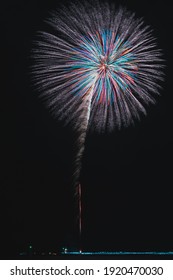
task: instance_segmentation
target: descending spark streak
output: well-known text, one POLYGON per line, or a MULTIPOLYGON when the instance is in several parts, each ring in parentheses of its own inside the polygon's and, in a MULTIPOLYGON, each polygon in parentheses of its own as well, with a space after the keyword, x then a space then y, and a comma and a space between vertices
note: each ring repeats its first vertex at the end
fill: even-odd
POLYGON ((80 118, 76 128, 78 134, 77 143, 78 151, 76 155, 75 165, 74 180, 74 184, 77 189, 78 200, 79 208, 79 214, 78 218, 79 226, 79 236, 81 240, 82 228, 82 212, 81 189, 81 185, 79 181, 81 166, 81 161, 85 147, 85 142, 90 116, 91 108, 91 104, 95 83, 96 78, 95 77, 93 84, 89 89, 86 94, 83 98, 82 104, 83 110, 80 116, 80 118))
POLYGON ((81 238, 82 228, 82 204, 81 200, 82 202, 81 197, 81 184, 79 184, 78 187, 78 192, 79 200, 78 198, 79 204, 79 232, 81 238))

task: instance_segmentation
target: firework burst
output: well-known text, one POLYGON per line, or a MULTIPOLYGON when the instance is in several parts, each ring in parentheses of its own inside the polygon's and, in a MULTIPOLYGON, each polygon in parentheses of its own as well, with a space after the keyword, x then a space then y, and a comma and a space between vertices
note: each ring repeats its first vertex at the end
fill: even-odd
POLYGON ((155 102, 155 97, 159 93, 160 81, 163 77, 161 51, 157 48, 156 43, 149 26, 144 26, 143 19, 136 19, 135 15, 122 8, 115 9, 114 5, 97 1, 93 3, 85 2, 72 4, 67 8, 62 7, 61 9, 51 13, 50 17, 46 21, 46 25, 45 30, 38 32, 34 45, 32 56, 34 60, 32 71, 33 83, 48 106, 54 115, 66 123, 71 122, 72 126, 78 134, 78 151, 76 156, 75 173, 75 186, 79 185, 79 180, 81 165, 81 158, 83 154, 86 135, 88 128, 92 128, 99 131, 111 130, 117 127, 127 126, 140 117, 140 113, 146 114, 146 105, 155 102))
POLYGON ((154 101, 159 88, 159 82, 162 78, 162 60, 160 50, 156 48, 155 38, 153 37, 149 27, 143 25, 143 20, 135 18, 135 15, 122 8, 116 9, 110 5, 97 3, 93 5, 86 2, 84 3, 72 4, 68 9, 62 8, 60 12, 54 12, 46 22, 49 27, 49 31, 38 32, 38 35, 33 53, 35 60, 33 68, 34 83, 37 85, 42 97, 47 103, 52 112, 57 116, 62 119, 73 122, 74 128, 82 123, 77 120, 85 118, 88 126, 101 131, 113 129, 115 127, 127 126, 140 116, 140 112, 146 115, 145 105, 154 101), (83 117, 83 109, 85 112, 83 117))

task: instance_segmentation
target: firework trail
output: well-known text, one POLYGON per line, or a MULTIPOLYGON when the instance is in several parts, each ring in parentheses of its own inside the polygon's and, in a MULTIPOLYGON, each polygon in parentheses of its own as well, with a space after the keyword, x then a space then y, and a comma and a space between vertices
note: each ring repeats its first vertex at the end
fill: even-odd
POLYGON ((33 54, 34 61, 32 69, 33 83, 37 88, 41 96, 54 115, 66 123, 70 122, 77 133, 78 138, 77 142, 79 149, 76 156, 75 171, 75 184, 79 186, 79 180, 81 165, 81 160, 84 149, 86 134, 88 129, 92 128, 101 132, 103 131, 130 125, 135 119, 139 119, 140 113, 146 114, 145 106, 150 103, 154 103, 160 87, 160 80, 162 80, 162 63, 161 52, 156 45, 155 40, 149 27, 144 25, 142 19, 136 19, 135 15, 122 8, 117 9, 111 4, 94 1, 94 3, 86 2, 81 3, 79 2, 72 4, 67 8, 62 7, 60 11, 53 12, 47 20, 45 30, 38 32, 33 50, 33 54))

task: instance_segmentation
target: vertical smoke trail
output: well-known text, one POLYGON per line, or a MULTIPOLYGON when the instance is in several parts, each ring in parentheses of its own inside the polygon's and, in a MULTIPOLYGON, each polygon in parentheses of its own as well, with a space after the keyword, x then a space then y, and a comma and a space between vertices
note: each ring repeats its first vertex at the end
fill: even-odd
MULTIPOLYGON (((80 244, 81 242, 82 228, 82 209, 81 190, 82 192, 80 181, 80 175, 82 164, 82 159, 85 148, 85 143, 88 126, 89 120, 90 119, 91 107, 92 97, 95 84, 94 82, 88 93, 83 100, 82 104, 81 105, 81 114, 77 123, 76 132, 77 130, 77 141, 76 145, 78 150, 76 154, 75 163, 74 181, 75 193, 77 197, 78 203, 78 218, 79 234, 79 238, 80 244)), ((79 245, 81 248, 81 244, 79 245)))
POLYGON ((95 83, 93 83, 93 85, 90 89, 87 95, 83 98, 81 106, 81 113, 79 116, 76 126, 77 137, 76 146, 78 150, 76 154, 75 162, 74 181, 74 185, 75 187, 79 185, 79 181, 81 168, 81 162, 85 147, 85 143, 88 126, 90 117, 91 110, 91 106, 92 96, 94 88, 95 83))

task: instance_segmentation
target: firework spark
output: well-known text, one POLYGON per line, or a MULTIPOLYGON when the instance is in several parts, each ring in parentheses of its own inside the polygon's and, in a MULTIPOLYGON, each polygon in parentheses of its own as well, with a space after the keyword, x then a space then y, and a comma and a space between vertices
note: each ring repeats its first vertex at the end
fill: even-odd
POLYGON ((146 105, 155 102, 155 97, 159 92, 160 87, 159 82, 163 78, 161 51, 157 48, 155 40, 149 27, 144 25, 142 19, 136 19, 135 15, 122 8, 117 9, 111 4, 94 1, 94 3, 85 2, 70 5, 68 9, 63 7, 60 11, 56 11, 51 14, 50 18, 46 20, 47 26, 44 31, 38 32, 33 51, 34 64, 32 68, 33 82, 50 109, 54 115, 60 119, 63 119, 66 123, 71 122, 72 126, 78 133, 78 145, 79 149, 76 158, 75 176, 76 186, 79 185, 79 180, 81 165, 81 158, 83 154, 86 135, 88 128, 93 128, 98 131, 111 130, 117 127, 127 126, 140 117, 140 113, 146 114, 146 105))

